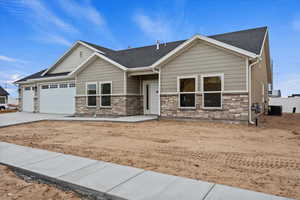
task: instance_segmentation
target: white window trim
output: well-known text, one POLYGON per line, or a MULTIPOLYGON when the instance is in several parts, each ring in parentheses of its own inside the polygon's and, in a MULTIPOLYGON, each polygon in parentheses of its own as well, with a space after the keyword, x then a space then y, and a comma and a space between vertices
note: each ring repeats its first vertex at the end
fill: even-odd
MULTIPOLYGON (((107 106, 102 106, 102 100, 101 100, 102 98, 100 97, 105 96, 110 96, 111 98, 112 94, 112 81, 103 81, 99 82, 99 89, 100 103, 100 107, 103 108, 111 108, 112 106, 113 105, 107 106), (110 91, 111 89, 110 94, 111 95, 102 95, 102 90, 101 92, 102 88, 102 84, 107 84, 108 82, 111 86, 110 91)), ((112 105, 112 102, 111 103, 112 105)))
POLYGON ((86 107, 94 108, 97 107, 97 99, 96 101, 96 105, 94 106, 89 106, 88 103, 88 96, 95 96, 97 98, 98 85, 97 82, 86 82, 86 107), (95 84, 96 86, 96 94, 94 95, 88 95, 88 85, 92 85, 90 84, 95 84))
POLYGON ((222 110, 223 108, 223 100, 224 84, 224 73, 218 73, 216 74, 202 74, 201 77, 201 84, 202 100, 202 107, 203 109, 212 110, 222 110), (204 78, 209 77, 214 77, 217 76, 221 77, 221 91, 209 91, 205 92, 204 89, 204 78), (221 106, 219 107, 205 107, 204 104, 204 94, 207 93, 221 93, 221 106))
POLYGON ((189 76, 178 76, 177 79, 177 85, 178 101, 178 108, 183 109, 196 109, 197 101, 197 94, 196 96, 198 89, 198 75, 191 75, 189 76), (194 78, 195 80, 195 92, 180 92, 180 80, 183 79, 187 79, 189 78, 194 78), (195 96, 195 105, 191 107, 181 107, 180 96, 182 94, 194 94, 195 96))

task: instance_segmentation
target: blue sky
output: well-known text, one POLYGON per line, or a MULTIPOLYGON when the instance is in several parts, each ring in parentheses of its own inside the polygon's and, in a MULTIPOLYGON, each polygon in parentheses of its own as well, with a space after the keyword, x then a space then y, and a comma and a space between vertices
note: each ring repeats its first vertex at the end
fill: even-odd
POLYGON ((75 0, 55 0, 51 1, 41 0, 0 0, 0 85, 7 86, 10 93, 16 97, 16 87, 11 83, 24 76, 51 66, 76 40, 84 40, 114 49, 123 49, 129 46, 136 47, 155 43, 157 39, 163 41, 170 41, 188 38, 197 33, 205 35, 209 35, 245 29, 263 26, 269 26, 271 54, 274 64, 274 87, 282 90, 283 95, 287 96, 292 93, 300 93, 300 0, 245 0, 241 1, 225 0, 213 0, 207 1, 197 0, 193 1, 183 0, 135 0, 128 1, 114 0, 109 1, 75 0))

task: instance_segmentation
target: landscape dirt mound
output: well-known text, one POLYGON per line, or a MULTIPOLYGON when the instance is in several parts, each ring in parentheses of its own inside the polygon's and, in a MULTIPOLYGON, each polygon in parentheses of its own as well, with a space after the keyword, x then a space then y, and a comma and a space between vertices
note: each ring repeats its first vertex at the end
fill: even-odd
POLYGON ((145 169, 154 171, 212 182, 293 198, 300 199, 300 141, 298 133, 300 133, 300 114, 284 115, 280 117, 265 116, 260 122, 259 127, 250 127, 245 125, 205 122, 183 122, 162 120, 131 124, 125 123, 95 122, 64 122, 60 121, 42 122, 10 127, 0 129, 0 140, 17 144, 86 157, 145 169))
POLYGON ((81 200, 74 193, 60 190, 52 186, 35 182, 27 182, 23 180, 18 177, 11 171, 7 167, 0 165, 0 194, 1 200, 14 200, 18 199, 27 200, 51 200, 49 199, 58 200, 81 200))

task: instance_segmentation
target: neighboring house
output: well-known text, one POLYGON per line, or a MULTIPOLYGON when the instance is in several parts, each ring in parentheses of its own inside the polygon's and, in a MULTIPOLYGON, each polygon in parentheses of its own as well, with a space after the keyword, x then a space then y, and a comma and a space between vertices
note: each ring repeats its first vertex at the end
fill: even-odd
POLYGON ((78 41, 63 55, 57 60, 53 66, 24 78, 16 82, 20 88, 20 102, 21 110, 30 112, 51 113, 61 113, 81 115, 132 115, 151 114, 166 118, 183 118, 238 121, 248 121, 252 123, 256 115, 250 108, 255 103, 264 108, 268 101, 268 87, 272 82, 272 71, 270 63, 269 44, 267 27, 246 30, 211 36, 194 35, 191 39, 122 50, 113 50, 83 41, 78 41))
POLYGON ((285 113, 293 113, 295 109, 296 114, 297 113, 300 113, 300 97, 294 96, 296 97, 270 97, 269 105, 276 106, 282 106, 282 112, 285 113))
POLYGON ((9 94, 7 91, 0 86, 0 110, 6 109, 7 107, 8 96, 9 94))

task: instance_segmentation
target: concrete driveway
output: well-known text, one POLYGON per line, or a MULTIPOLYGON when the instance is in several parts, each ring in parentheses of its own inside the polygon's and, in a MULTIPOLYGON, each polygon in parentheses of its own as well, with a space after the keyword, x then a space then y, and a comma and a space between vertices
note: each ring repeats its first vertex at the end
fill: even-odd
POLYGON ((8 113, 0 114, 0 128, 3 127, 21 124, 25 123, 36 122, 38 121, 52 119, 61 118, 65 115, 44 114, 36 113, 18 112, 14 112, 16 113, 8 113))
POLYGON ((92 121, 113 122, 120 122, 131 123, 142 122, 151 120, 155 120, 159 117, 155 116, 148 116, 144 115, 132 116, 126 116, 111 118, 113 117, 95 117, 97 118, 91 117, 70 117, 69 115, 55 114, 44 114, 38 113, 20 112, 16 112, 14 113, 10 113, 0 114, 0 128, 27 123, 36 122, 46 120, 70 121, 92 121))

